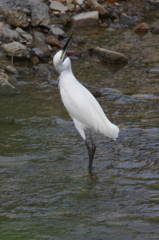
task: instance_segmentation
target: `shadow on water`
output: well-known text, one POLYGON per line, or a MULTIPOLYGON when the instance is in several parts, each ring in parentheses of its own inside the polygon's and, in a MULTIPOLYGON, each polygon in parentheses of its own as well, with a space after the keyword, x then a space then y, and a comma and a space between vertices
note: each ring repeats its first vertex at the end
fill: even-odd
MULTIPOLYGON (((155 54, 158 41, 158 35, 153 36, 149 33, 141 39, 129 30, 122 30, 122 35, 118 32, 112 33, 100 32, 93 36, 93 44, 108 45, 132 57, 128 65, 114 66, 106 63, 93 61, 84 48, 83 55, 79 60, 73 62, 73 68, 76 76, 85 84, 93 86, 102 93, 102 98, 97 98, 111 121, 119 125, 120 129, 120 136, 115 142, 97 134, 93 135, 97 148, 92 175, 88 174, 88 157, 86 148, 61 102, 58 88, 56 84, 50 85, 48 79, 32 74, 28 76, 19 75, 19 88, 22 93, 14 97, 1 97, 0 102, 1 109, 0 124, 0 172, 1 194, 0 220, 1 224, 1 236, 2 240, 9 239, 23 240, 34 239, 123 239, 131 240, 138 239, 157 239, 159 232, 158 226, 159 220, 159 183, 159 162, 159 121, 158 72, 144 70, 158 67, 159 55, 155 54)), ((86 35, 88 47, 91 43, 92 39, 86 35)), ((53 74, 53 82, 57 78, 57 74, 53 74)))

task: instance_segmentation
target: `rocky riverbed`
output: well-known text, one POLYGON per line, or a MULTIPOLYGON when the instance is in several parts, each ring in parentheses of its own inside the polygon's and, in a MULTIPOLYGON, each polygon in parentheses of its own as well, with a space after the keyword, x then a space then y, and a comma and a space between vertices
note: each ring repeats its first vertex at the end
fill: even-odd
MULTIPOLYGON (((151 31, 157 33, 159 32, 159 26, 149 27, 145 20, 147 14, 156 10, 159 6, 159 1, 152 0, 132 1, 109 0, 105 1, 87 0, 61 0, 55 1, 51 0, 47 1, 43 0, 34 0, 30 1, 20 0, 0 0, 0 53, 1 57, 0 64, 0 94, 16 94, 19 92, 16 88, 17 82, 16 77, 19 71, 24 67, 26 62, 29 62, 30 66, 30 70, 34 67, 41 70, 41 66, 40 63, 45 63, 45 71, 53 70, 53 67, 48 63, 52 63, 52 58, 57 49, 62 47, 70 32, 75 31, 74 44, 77 45, 82 45, 86 43, 86 39, 80 35, 80 30, 87 32, 89 28, 96 30, 100 28, 109 31, 116 31, 120 29, 130 28, 134 31, 145 32, 151 31)), ((117 51, 111 51, 111 49, 102 48, 97 45, 87 49, 94 55, 101 59, 113 64, 119 63, 128 62, 128 57, 117 51)), ((74 50, 67 53, 78 59, 82 53, 74 50)))

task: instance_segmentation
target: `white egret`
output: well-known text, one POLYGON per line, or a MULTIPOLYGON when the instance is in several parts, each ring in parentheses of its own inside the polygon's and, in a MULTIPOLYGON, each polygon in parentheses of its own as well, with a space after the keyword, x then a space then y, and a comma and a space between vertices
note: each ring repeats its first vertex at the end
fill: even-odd
POLYGON ((118 136, 119 128, 108 120, 97 100, 95 98, 74 76, 72 71, 70 58, 65 58, 66 49, 71 38, 73 34, 72 34, 66 43, 62 50, 58 51, 55 55, 53 59, 53 63, 56 70, 60 73, 59 80, 59 85, 62 102, 70 115, 73 121, 76 128, 81 136, 84 140, 88 150, 89 158, 89 170, 91 170, 96 147, 92 137, 90 133, 91 145, 89 145, 85 135, 85 129, 94 130, 92 131, 98 132, 106 136, 115 140, 118 136))

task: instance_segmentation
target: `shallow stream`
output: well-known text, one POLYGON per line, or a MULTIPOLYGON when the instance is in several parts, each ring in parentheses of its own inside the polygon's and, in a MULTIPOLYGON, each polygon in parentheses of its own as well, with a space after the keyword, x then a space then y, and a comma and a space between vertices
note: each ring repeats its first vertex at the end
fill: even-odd
POLYGON ((90 175, 88 171, 88 157, 85 145, 75 128, 69 116, 61 102, 57 82, 58 75, 54 72, 49 76, 29 69, 29 63, 24 72, 19 73, 18 78, 20 94, 13 97, 1 96, 0 101, 0 199, 0 221, 1 225, 0 234, 2 240, 50 240, 55 239, 90 240, 125 240, 158 239, 159 233, 159 36, 151 33, 137 35, 130 29, 109 32, 101 29, 96 32, 92 31, 82 33, 87 40, 86 45, 80 46, 70 45, 70 49, 82 50, 83 54, 78 60, 72 60, 72 66, 75 76, 91 90, 102 93, 98 99, 109 119, 120 127, 120 134, 118 140, 114 141, 93 133, 97 149, 94 161, 93 173, 90 175), (86 49, 92 46, 104 47, 121 52, 129 57, 129 63, 125 65, 113 65, 100 61, 89 55, 86 49))

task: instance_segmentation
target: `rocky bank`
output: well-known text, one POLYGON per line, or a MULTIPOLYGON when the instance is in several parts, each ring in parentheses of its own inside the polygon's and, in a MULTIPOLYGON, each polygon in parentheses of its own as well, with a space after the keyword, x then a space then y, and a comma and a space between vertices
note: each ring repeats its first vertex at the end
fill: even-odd
MULTIPOLYGON (((157 26, 151 30, 144 21, 144 17, 147 12, 159 8, 159 0, 140 0, 135 1, 117 0, 57 0, 58 1, 50 0, 0 0, 0 52, 1 56, 0 67, 0 94, 13 94, 18 93, 14 85, 16 81, 11 83, 9 76, 16 76, 18 69, 13 65, 18 60, 31 62, 32 66, 40 66, 39 62, 49 62, 57 50, 63 46, 63 40, 68 37, 67 33, 70 29, 76 33, 81 29, 87 31, 88 28, 100 28, 111 29, 132 28, 136 31, 155 31, 159 32, 159 27, 157 26), (8 57, 10 60, 10 64, 8 64, 8 57)), ((100 58, 113 64, 123 62, 127 62, 128 58, 121 53, 107 50, 98 46, 93 47, 88 51, 100 58)), ((86 40, 82 37, 77 37, 73 40, 78 44, 84 44, 86 40)), ((74 52, 71 53, 79 57, 81 53, 74 52)))

